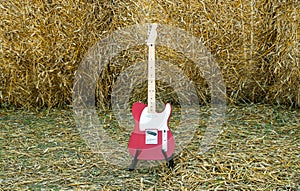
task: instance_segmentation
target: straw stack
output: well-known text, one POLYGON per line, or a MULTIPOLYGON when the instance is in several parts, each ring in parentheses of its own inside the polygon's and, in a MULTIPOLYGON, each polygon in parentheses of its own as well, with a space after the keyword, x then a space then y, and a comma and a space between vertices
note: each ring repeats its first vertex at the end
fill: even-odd
MULTIPOLYGON (((0 19, 1 58, 0 67, 0 107, 9 106, 31 108, 42 108, 61 107, 72 104, 72 90, 75 71, 89 48, 108 33, 126 26, 149 22, 155 22, 180 28, 199 38, 211 52, 221 67, 226 86, 228 99, 231 103, 252 102, 261 102, 275 104, 283 104, 296 107, 300 106, 299 22, 300 1, 292 1, 248 0, 244 1, 206 0, 201 1, 193 0, 165 1, 161 0, 151 1, 142 0, 136 1, 131 0, 125 1, 118 0, 108 1, 79 0, 43 1, 26 0, 22 1, 2 1, 0 5, 1 14, 0 19)), ((109 105, 112 86, 117 76, 138 58, 135 50, 122 52, 106 67, 115 69, 104 71, 97 90, 98 106, 109 105)), ((206 86, 202 76, 188 71, 193 71, 193 65, 187 65, 184 56, 174 55, 171 49, 166 49, 164 55, 169 56, 171 60, 184 70, 186 75, 195 83, 201 101, 205 103, 209 102, 209 90, 206 86)), ((143 91, 136 91, 131 97, 137 100, 144 96, 143 91)), ((176 102, 176 95, 170 93, 172 99, 176 102)), ((165 88, 171 91, 172 88, 165 88)))
POLYGON ((39 108, 46 107, 48 108, 70 104, 71 100, 71 92, 74 73, 80 61, 87 50, 109 27, 110 19, 109 14, 110 10, 105 7, 105 2, 98 1, 93 2, 73 1, 68 0, 58 1, 36 1, 26 0, 24 1, 1 1, 1 30, 0 34, 2 55, 0 64, 1 74, 1 106, 10 106, 30 108, 39 108), (106 14, 99 14, 103 12, 106 14))

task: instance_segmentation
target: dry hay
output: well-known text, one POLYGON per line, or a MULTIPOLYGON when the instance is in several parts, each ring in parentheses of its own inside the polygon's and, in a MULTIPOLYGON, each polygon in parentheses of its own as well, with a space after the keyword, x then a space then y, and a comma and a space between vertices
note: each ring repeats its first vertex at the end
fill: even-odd
MULTIPOLYGON (((1 56, 0 69, 0 106, 7 106, 31 108, 53 107, 70 105, 72 101, 71 94, 73 83, 74 73, 87 50, 106 34, 122 27, 148 22, 156 22, 184 29, 200 39, 211 51, 220 65, 226 85, 228 100, 233 103, 250 102, 260 102, 284 104, 295 106, 300 106, 300 94, 299 37, 299 19, 300 5, 299 1, 284 1, 256 0, 238 1, 212 0, 198 1, 194 0, 166 1, 159 0, 153 1, 140 0, 136 1, 129 0, 99 1, 88 0, 34 1, 26 0, 24 1, 1 1, 0 8, 1 12, 0 21, 1 56)), ((100 87, 99 106, 109 104, 109 98, 116 73, 106 73, 103 78, 105 87, 100 87)), ((191 73, 190 78, 196 82, 200 99, 205 103, 209 99, 209 95, 200 76, 196 76, 191 73)), ((120 68, 110 72, 121 72, 129 58, 132 63, 137 62, 133 51, 124 52, 126 59, 120 60, 116 57, 115 62, 119 62, 120 68)), ((174 62, 185 65, 181 56, 173 57, 174 62)), ((140 100, 141 93, 133 96, 140 100)), ((192 66, 185 71, 193 71, 192 66)), ((171 52, 165 55, 170 56, 171 52)))
MULTIPOLYGON (((93 154, 87 146, 74 126, 75 122, 72 116, 72 110, 55 110, 39 112, 10 111, 0 110, 0 125, 2 129, 0 133, 1 148, 0 152, 1 156, 0 190, 77 190, 193 190, 300 190, 300 149, 299 145, 300 131, 299 111, 278 107, 263 105, 244 105, 239 107, 232 107, 228 108, 228 114, 223 133, 210 151, 200 155, 198 154, 202 131, 201 123, 194 139, 182 152, 175 156, 175 166, 173 170, 169 170, 164 165, 141 169, 130 172, 126 170, 127 166, 115 166, 109 161, 104 161, 100 154, 93 154)), ((208 107, 200 108, 205 116, 208 107)), ((117 141, 118 137, 112 132, 112 140, 117 141)), ((111 121, 108 115, 106 120, 111 121)), ((126 139, 124 145, 128 144, 126 139)))
POLYGON ((73 84, 74 73, 82 57, 90 46, 98 39, 101 34, 108 31, 103 30, 109 28, 110 19, 109 14, 103 14, 111 11, 105 6, 105 2, 97 1, 90 1, 86 2, 80 1, 28 1, 1 1, 1 45, 2 56, 0 65, 1 73, 1 105, 11 105, 17 107, 21 106, 25 108, 38 107, 48 107, 63 106, 71 103, 71 91, 73 84))

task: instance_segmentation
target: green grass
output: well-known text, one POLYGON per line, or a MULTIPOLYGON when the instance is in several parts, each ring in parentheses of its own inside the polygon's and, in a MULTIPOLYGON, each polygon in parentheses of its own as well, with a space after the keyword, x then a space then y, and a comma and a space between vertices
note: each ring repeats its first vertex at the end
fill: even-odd
MULTIPOLYGON (((202 155, 197 154, 208 116, 204 115, 191 143, 181 152, 175 156, 175 168, 170 170, 163 165, 140 169, 131 172, 127 171, 127 166, 119 167, 102 160, 101 154, 94 154, 81 137, 73 119, 72 110, 56 110, 36 112, 5 110, 0 110, 1 143, 0 158, 1 165, 0 186, 3 190, 120 190, 213 190, 217 189, 226 190, 296 190, 299 186, 298 182, 300 174, 300 111, 286 108, 266 105, 244 105, 242 106, 229 106, 227 114, 227 118, 223 125, 223 131, 212 149, 202 155)), ((116 140, 122 133, 123 129, 118 127, 117 122, 112 119, 112 128, 109 132, 114 134, 116 140)), ((176 128, 177 111, 173 112, 173 117, 170 122, 172 128, 176 128)), ((126 141, 126 139, 118 139, 118 141, 126 141)), ((204 112, 208 108, 202 108, 204 112)))

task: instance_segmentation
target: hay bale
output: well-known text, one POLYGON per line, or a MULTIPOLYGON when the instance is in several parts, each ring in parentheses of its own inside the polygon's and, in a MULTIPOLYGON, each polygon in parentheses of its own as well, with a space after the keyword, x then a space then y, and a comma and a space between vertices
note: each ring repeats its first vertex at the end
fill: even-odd
POLYGON ((270 57, 270 63, 267 68, 269 80, 270 85, 267 91, 266 101, 273 102, 279 104, 285 104, 293 106, 300 106, 300 74, 299 43, 300 39, 299 34, 300 29, 299 21, 300 3, 296 1, 286 3, 282 3, 277 5, 273 12, 273 32, 276 36, 273 40, 272 45, 273 49, 272 54, 270 57))
MULTIPOLYGON (((132 7, 131 14, 126 15, 116 12, 117 15, 122 15, 123 20, 129 23, 119 21, 120 25, 114 24, 119 27, 130 25, 132 20, 142 22, 158 22, 163 24, 172 25, 186 30, 201 39, 204 44, 208 47, 215 56, 222 69, 226 84, 228 99, 234 103, 247 102, 255 102, 276 103, 274 96, 275 94, 278 104, 299 105, 297 93, 298 85, 288 94, 282 89, 275 88, 277 92, 270 93, 270 88, 278 86, 274 81, 274 75, 270 67, 275 67, 277 62, 274 58, 281 51, 278 47, 285 49, 289 46, 289 41, 288 36, 283 35, 284 32, 290 31, 288 27, 276 25, 276 22, 282 19, 290 20, 294 19, 291 25, 295 25, 295 18, 300 18, 296 13, 297 4, 268 1, 252 1, 234 2, 222 1, 217 3, 214 1, 204 1, 200 2, 192 1, 179 1, 175 2, 167 1, 139 1, 132 7), (136 15, 136 19, 130 19, 129 15, 133 15, 137 13, 145 16, 136 15), (293 15, 284 13, 291 11, 291 7, 294 7, 293 15), (279 91, 286 95, 277 96, 279 91), (283 18, 279 18, 278 14, 282 15, 283 18), (290 100, 283 98, 289 96, 290 100), (276 48, 275 43, 279 43, 276 48)), ((200 76, 193 76, 186 72, 186 75, 190 77, 194 82, 199 83, 198 88, 204 87, 200 85, 205 84, 200 76)), ((199 90, 199 94, 204 95, 206 99, 200 99, 207 104, 207 88, 199 90)), ((291 84, 297 84, 298 80, 294 77, 286 87, 294 86, 291 84)), ((120 1, 114 1, 116 6, 127 6, 120 1)), ((180 56, 173 61, 182 62, 180 56)), ((299 26, 294 26, 294 35, 299 26)), ((292 70, 299 70, 299 65, 292 70)), ((291 50, 296 51, 297 49, 292 46, 291 50)), ((279 76, 276 81, 281 81, 279 76)), ((293 58, 296 58, 296 54, 294 54, 293 58)), ((289 75, 287 71, 284 75, 289 75)), ((286 58, 280 58, 286 61, 286 58)), ((192 71, 193 67, 188 70, 192 71)))
POLYGON ((82 57, 90 46, 105 32, 110 22, 109 9, 105 9, 105 2, 97 1, 93 2, 73 1, 68 0, 58 1, 40 1, 34 2, 26 0, 24 1, 1 1, 1 23, 0 36, 2 48, 4 56, 1 61, 0 68, 2 72, 1 79, 1 87, 2 96, 0 102, 1 106, 7 105, 11 106, 30 108, 40 108, 44 107, 48 108, 70 104, 71 100, 71 92, 73 81, 74 73, 82 57))
MULTIPOLYGON (((0 76, 0 106, 10 106, 30 108, 55 107, 62 107, 71 103, 74 73, 87 50, 103 36, 108 33, 117 29, 139 23, 152 22, 175 26, 184 29, 198 38, 210 49, 220 66, 226 83, 228 100, 233 103, 248 102, 260 102, 285 104, 293 106, 300 106, 299 63, 299 5, 299 1, 287 2, 263 0, 229 1, 222 0, 218 1, 207 0, 203 1, 188 0, 170 1, 150 1, 142 0, 136 1, 130 0, 98 1, 64 0, 56 2, 50 0, 34 2, 26 0, 24 1, 2 1, 0 7, 0 26, 1 52, 5 56, 1 57, 0 68, 2 72, 0 76)), ((104 86, 97 88, 98 103, 108 105, 112 84, 117 75, 129 66, 125 64, 128 60, 119 60, 117 56, 111 63, 111 68, 120 67, 103 73, 104 86)), ((188 65, 180 55, 173 55, 172 50, 168 49, 165 55, 182 67, 186 75, 196 83, 199 99, 205 103, 209 100, 209 91, 200 73, 195 74, 192 65, 188 65)), ((137 59, 131 50, 123 53, 133 63, 137 59)), ((137 93, 133 97, 141 96, 137 93)), ((172 99, 177 99, 174 95, 172 99)))

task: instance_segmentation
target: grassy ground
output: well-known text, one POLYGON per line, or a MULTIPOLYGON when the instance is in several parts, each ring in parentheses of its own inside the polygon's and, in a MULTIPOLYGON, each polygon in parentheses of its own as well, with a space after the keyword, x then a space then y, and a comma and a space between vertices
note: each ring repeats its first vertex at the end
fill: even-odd
POLYGON ((227 119, 223 126, 224 131, 212 149, 202 155, 198 155, 197 140, 192 141, 190 145, 175 157, 175 168, 171 171, 163 165, 144 169, 140 169, 130 172, 125 168, 118 167, 101 160, 101 155, 93 154, 82 139, 75 125, 71 110, 55 110, 39 112, 0 110, 0 125, 1 129, 0 144, 0 160, 1 164, 0 175, 0 190, 144 190, 300 190, 300 111, 265 105, 245 105, 243 106, 232 106, 228 107, 227 119))

